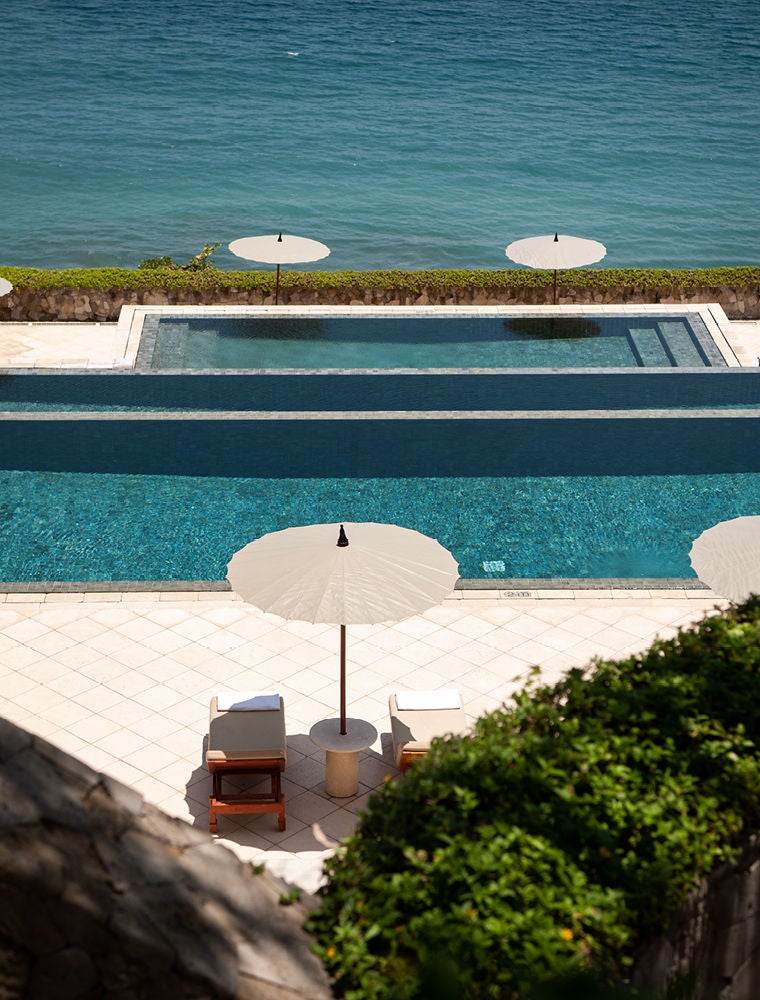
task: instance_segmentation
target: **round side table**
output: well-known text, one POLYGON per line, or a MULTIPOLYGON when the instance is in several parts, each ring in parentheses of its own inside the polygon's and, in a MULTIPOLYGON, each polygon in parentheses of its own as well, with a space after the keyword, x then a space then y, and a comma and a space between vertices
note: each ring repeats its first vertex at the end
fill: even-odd
POLYGON ((335 797, 347 797, 357 794, 358 788, 359 753, 373 744, 377 738, 378 734, 374 726, 364 720, 346 718, 346 735, 340 735, 340 718, 320 721, 311 727, 309 735, 314 744, 324 749, 326 753, 326 772, 325 789, 328 795, 335 797))

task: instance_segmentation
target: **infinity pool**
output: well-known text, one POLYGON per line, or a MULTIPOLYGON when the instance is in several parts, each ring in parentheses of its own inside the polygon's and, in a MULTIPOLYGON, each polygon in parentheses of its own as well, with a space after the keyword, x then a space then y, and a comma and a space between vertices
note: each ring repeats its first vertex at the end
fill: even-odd
POLYGON ((698 313, 651 315, 492 315, 464 314, 442 316, 412 315, 408 310, 397 315, 344 315, 226 316, 180 317, 149 315, 144 320, 138 365, 155 369, 432 369, 676 367, 722 366, 726 364, 698 313))

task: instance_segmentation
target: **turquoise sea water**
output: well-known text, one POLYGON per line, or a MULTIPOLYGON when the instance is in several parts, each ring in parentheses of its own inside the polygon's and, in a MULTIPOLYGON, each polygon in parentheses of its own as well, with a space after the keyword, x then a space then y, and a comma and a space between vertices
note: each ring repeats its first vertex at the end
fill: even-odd
POLYGON ((602 240, 609 248, 603 265, 685 266, 758 263, 760 118, 760 20, 756 0, 447 0, 418 4, 402 0, 216 0, 194 5, 171 0, 141 0, 115 5, 86 0, 27 0, 4 9, 0 45, 0 263, 53 267, 115 264, 133 267, 146 257, 168 254, 185 261, 208 241, 224 244, 215 260, 224 268, 245 266, 225 249, 232 238, 281 230, 316 237, 333 249, 323 268, 507 267, 504 248, 513 238, 558 231, 602 240))

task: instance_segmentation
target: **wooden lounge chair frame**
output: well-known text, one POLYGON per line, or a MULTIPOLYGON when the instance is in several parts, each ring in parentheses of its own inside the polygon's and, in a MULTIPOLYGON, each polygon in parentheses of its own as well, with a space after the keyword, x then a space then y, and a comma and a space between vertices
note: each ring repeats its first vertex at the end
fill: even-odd
POLYGON ((209 831, 214 833, 218 832, 218 815, 275 813, 278 817, 278 830, 285 831, 285 799, 280 778, 286 763, 286 743, 284 717, 284 703, 280 697, 280 711, 219 711, 216 697, 211 700, 208 743, 206 763, 212 778, 212 789, 209 801, 209 831), (224 778, 240 776, 269 776, 270 790, 225 792, 223 786, 224 778), (257 728, 262 731, 259 739, 252 735, 256 733, 257 728))

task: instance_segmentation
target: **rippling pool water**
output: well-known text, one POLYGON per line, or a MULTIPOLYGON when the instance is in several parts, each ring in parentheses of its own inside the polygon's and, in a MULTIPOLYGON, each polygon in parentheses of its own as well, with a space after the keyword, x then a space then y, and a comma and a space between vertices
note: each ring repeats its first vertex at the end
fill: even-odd
POLYGON ((760 474, 688 476, 289 480, 0 471, 0 579, 7 581, 222 580, 228 560, 237 549, 262 533, 297 524, 344 520, 393 522, 431 534, 455 554, 464 578, 590 577, 594 578, 693 577, 688 558, 691 541, 719 520, 760 511, 760 474))

